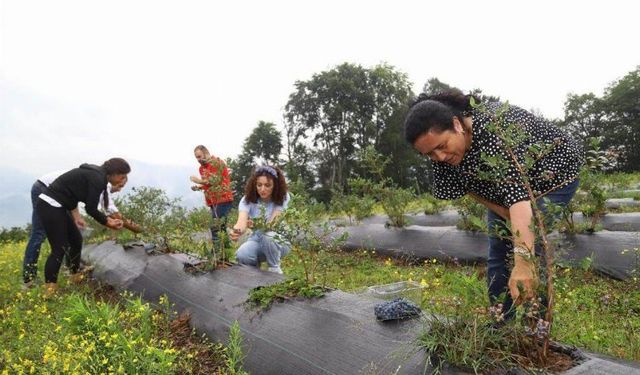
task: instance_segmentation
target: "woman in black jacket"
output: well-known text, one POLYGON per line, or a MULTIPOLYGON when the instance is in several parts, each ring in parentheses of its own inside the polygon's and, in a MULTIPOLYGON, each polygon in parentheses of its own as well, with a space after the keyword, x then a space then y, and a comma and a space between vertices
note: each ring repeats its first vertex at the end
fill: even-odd
MULTIPOLYGON (((62 260, 65 255, 69 258, 71 265, 72 279, 77 281, 80 277, 78 273, 82 243, 82 237, 71 212, 78 207, 78 202, 83 202, 87 213, 101 224, 113 229, 121 229, 123 225, 122 221, 105 216, 98 208, 101 193, 104 199, 108 199, 109 194, 102 194, 107 189, 107 183, 117 186, 126 178, 131 169, 128 163, 122 158, 113 158, 106 161, 100 166, 84 164, 61 175, 48 186, 40 196, 35 209, 41 220, 51 247, 51 252, 45 264, 45 285, 47 294, 53 294, 57 288, 57 279, 62 260)), ((106 208, 109 202, 103 202, 106 208)))

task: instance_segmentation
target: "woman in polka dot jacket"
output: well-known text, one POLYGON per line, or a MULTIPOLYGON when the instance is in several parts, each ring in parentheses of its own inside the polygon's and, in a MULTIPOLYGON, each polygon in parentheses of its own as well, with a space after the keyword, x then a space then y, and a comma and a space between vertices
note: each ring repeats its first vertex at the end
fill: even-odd
MULTIPOLYGON (((515 165, 496 134, 487 128, 502 103, 485 103, 484 110, 471 106, 471 97, 456 90, 430 96, 421 94, 411 108, 405 120, 405 133, 407 141, 419 152, 432 160, 434 179, 434 195, 441 199, 456 199, 468 194, 488 208, 489 248, 487 271, 489 294, 492 303, 497 303, 501 295, 507 296, 502 306, 507 318, 513 317, 512 305, 515 299, 517 305, 534 296, 538 281, 530 255, 534 249, 540 255, 539 245, 534 247, 535 235, 531 229, 533 214, 529 196, 515 165), (481 155, 501 156, 510 162, 507 177, 491 181, 477 177, 479 170, 487 171, 488 166, 484 164, 481 155), (497 237, 496 228, 504 228, 504 221, 510 219, 513 236, 509 238, 497 237), (524 256, 514 256, 514 266, 510 273, 507 264, 507 255, 515 250, 516 254, 524 256), (520 295, 518 283, 524 287, 524 295, 520 295)), ((514 151, 520 161, 529 145, 542 143, 555 145, 526 172, 534 194, 543 195, 553 204, 566 205, 571 200, 578 186, 578 174, 583 162, 583 154, 579 145, 566 134, 545 120, 515 106, 509 106, 503 116, 504 121, 521 127, 527 137, 514 151)), ((544 200, 538 200, 541 209, 545 211, 544 200)))

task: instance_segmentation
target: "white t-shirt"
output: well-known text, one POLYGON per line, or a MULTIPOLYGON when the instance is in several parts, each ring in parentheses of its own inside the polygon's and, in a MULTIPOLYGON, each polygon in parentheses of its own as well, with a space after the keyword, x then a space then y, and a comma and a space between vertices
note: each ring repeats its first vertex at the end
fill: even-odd
POLYGON ((68 172, 65 170, 59 170, 57 171, 51 172, 44 175, 37 179, 41 182, 48 187, 51 183, 61 175, 66 172, 68 172))
POLYGON ((100 195, 99 202, 99 206, 98 208, 103 210, 107 216, 115 213, 120 212, 115 204, 112 193, 110 193, 112 186, 109 182, 105 191, 105 192, 100 195), (106 193, 109 201, 108 202, 108 207, 104 208, 104 202, 103 197, 104 193, 105 193, 106 193))
MULTIPOLYGON (((62 174, 67 171, 61 170, 51 172, 44 175, 37 179, 47 187, 62 174)), ((43 193, 41 193, 38 197, 46 202, 53 207, 62 207, 61 204, 51 197, 43 193)))
POLYGON ((264 210, 264 219, 269 220, 275 210, 284 211, 288 207, 289 199, 289 194, 287 193, 285 197, 284 201, 282 205, 276 205, 273 201, 263 202, 259 197, 256 203, 251 203, 246 201, 244 196, 240 201, 238 210, 242 212, 248 212, 248 216, 251 218, 255 218, 260 216, 260 215, 264 210))

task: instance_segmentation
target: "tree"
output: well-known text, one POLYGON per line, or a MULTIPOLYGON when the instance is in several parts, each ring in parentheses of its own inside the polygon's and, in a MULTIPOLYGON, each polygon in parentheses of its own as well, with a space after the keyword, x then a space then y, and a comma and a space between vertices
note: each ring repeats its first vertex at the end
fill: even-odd
MULTIPOLYGON (((451 90, 462 92, 464 91, 457 87, 449 85, 450 84, 440 81, 437 77, 432 77, 424 84, 422 92, 428 95, 432 95, 451 90)), ((500 101, 500 97, 496 96, 484 94, 482 90, 478 88, 470 90, 469 94, 471 94, 478 98, 482 102, 493 102, 500 101)))
POLYGON ((453 89, 460 90, 448 84, 441 81, 437 77, 433 77, 429 79, 423 86, 422 92, 428 95, 433 95, 441 92, 446 91, 453 89))
POLYGON ((495 102, 499 102, 501 97, 488 94, 484 94, 482 89, 478 88, 476 88, 472 90, 471 89, 470 94, 473 95, 478 98, 480 102, 484 103, 495 102))
MULTIPOLYGON (((406 141, 404 135, 404 119, 409 108, 408 101, 404 106, 400 107, 397 111, 391 118, 381 137, 377 150, 380 154, 388 156, 390 161, 386 166, 384 170, 384 175, 391 178, 397 186, 405 188, 412 188, 419 194, 431 190, 431 176, 432 176, 430 160, 419 155, 406 141)), ((361 177, 369 177, 365 173, 361 177)))
POLYGON ((290 182, 297 182, 301 183, 303 187, 310 191, 316 185, 316 178, 313 168, 314 158, 312 149, 303 143, 304 133, 302 129, 290 123, 285 123, 286 145, 286 156, 287 160, 285 166, 285 171, 290 182))
POLYGON ((307 81, 296 81, 295 86, 296 90, 291 94, 285 108, 285 116, 289 158, 295 155, 290 151, 297 150, 304 151, 304 157, 313 157, 318 180, 326 191, 338 187, 344 190, 348 178, 353 173, 355 152, 369 145, 377 145, 391 118, 411 95, 410 84, 406 75, 385 64, 368 69, 358 65, 345 63, 330 70, 315 74, 307 81))
POLYGON ((342 186, 348 174, 347 161, 355 150, 354 125, 360 118, 360 102, 365 101, 360 94, 365 91, 360 89, 365 80, 365 69, 360 66, 345 63, 332 70, 316 74, 308 81, 299 81, 295 83, 296 91, 290 95, 289 100, 285 107, 286 117, 292 132, 296 134, 298 140, 310 139, 314 148, 318 147, 322 149, 329 165, 330 172, 328 184, 331 188, 336 184, 342 186))
POLYGON ((568 132, 581 138, 584 145, 588 144, 588 139, 601 137, 603 148, 613 153, 622 155, 620 162, 621 168, 626 171, 634 171, 640 169, 640 67, 608 86, 602 98, 599 98, 592 93, 580 95, 570 94, 565 103, 565 118, 562 122, 562 126, 566 128, 568 132))
POLYGON ((245 141, 243 145, 243 154, 251 155, 256 162, 260 163, 276 165, 279 164, 280 156, 282 149, 282 144, 281 135, 273 123, 263 121, 259 121, 257 126, 245 141))
POLYGON ((626 164, 624 168, 627 171, 635 171, 640 169, 640 66, 618 81, 609 86, 605 91, 603 99, 608 126, 604 126, 607 130, 603 144, 604 147, 615 145, 624 145, 625 149, 626 164))
POLYGON ((275 124, 263 121, 259 121, 258 125, 253 129, 251 133, 245 140, 243 144, 242 152, 236 160, 229 160, 228 164, 233 171, 232 178, 236 198, 240 199, 244 193, 245 184, 255 165, 258 164, 267 164, 279 166, 280 162, 280 156, 282 149, 282 141, 280 132, 276 129, 275 124))
POLYGON ((605 116, 603 109, 603 101, 592 93, 581 95, 569 94, 565 102, 564 109, 564 119, 560 124, 570 134, 578 138, 585 144, 587 139, 601 136, 604 130, 605 116))

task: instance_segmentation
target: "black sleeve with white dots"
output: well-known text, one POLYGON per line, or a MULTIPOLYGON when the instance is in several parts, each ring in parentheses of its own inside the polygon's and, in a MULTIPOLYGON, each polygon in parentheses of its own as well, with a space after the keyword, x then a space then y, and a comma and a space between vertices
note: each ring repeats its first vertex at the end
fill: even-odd
MULTIPOLYGON (((488 103, 485 112, 475 109, 472 113, 472 143, 459 166, 452 166, 445 163, 433 162, 434 183, 433 190, 435 197, 442 199, 457 199, 470 192, 490 201, 507 208, 518 202, 529 200, 529 194, 524 186, 522 177, 512 157, 497 135, 486 128, 502 103, 488 103), (481 154, 492 156, 500 155, 511 164, 506 175, 497 180, 483 180, 478 177, 478 171, 491 169, 482 161, 481 154)), ((527 137, 512 151, 518 161, 522 164, 530 146, 534 144, 553 144, 552 148, 534 163, 532 168, 526 172, 534 194, 538 196, 569 184, 577 177, 584 160, 583 150, 576 141, 546 120, 516 106, 510 106, 504 115, 504 122, 519 125, 527 137)))

